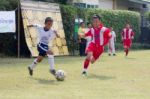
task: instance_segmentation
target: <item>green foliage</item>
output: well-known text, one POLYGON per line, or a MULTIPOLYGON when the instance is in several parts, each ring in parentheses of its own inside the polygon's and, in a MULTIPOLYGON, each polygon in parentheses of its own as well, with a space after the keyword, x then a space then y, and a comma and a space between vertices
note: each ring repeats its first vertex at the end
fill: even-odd
POLYGON ((85 14, 83 9, 76 8, 72 6, 61 5, 60 7, 61 9, 62 19, 65 32, 65 34, 67 41, 67 46, 68 44, 69 51, 72 55, 73 51, 73 49, 77 49, 78 47, 78 43, 74 41, 73 36, 74 31, 74 27, 75 23, 74 25, 75 18, 79 17, 83 19, 85 19, 85 14))
POLYGON ((0 10, 6 11, 7 10, 15 10, 16 9, 18 4, 18 0, 0 0, 0 10))
POLYGON ((60 7, 61 9, 62 19, 65 32, 65 36, 67 40, 67 44, 69 49, 69 53, 70 52, 74 51, 72 50, 74 46, 74 44, 72 43, 74 43, 73 39, 74 27, 74 20, 77 14, 77 9, 71 6, 69 6, 61 5, 60 7))

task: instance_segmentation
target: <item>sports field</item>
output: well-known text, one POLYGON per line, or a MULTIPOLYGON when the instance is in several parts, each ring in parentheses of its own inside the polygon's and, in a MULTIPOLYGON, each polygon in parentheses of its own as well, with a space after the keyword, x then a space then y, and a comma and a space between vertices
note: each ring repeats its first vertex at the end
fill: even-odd
POLYGON ((49 70, 48 60, 46 59, 41 63, 39 64, 34 73, 33 78, 28 75, 27 67, 34 59, 28 59, 24 58, 20 59, 10 58, 0 58, 0 99, 150 99, 150 50, 145 51, 132 51, 126 59, 123 52, 119 52, 116 57, 109 57, 106 53, 102 56, 100 60, 99 60, 89 68, 89 72, 88 77, 81 76, 82 62, 83 64, 84 57, 56 57, 56 68, 61 69, 67 72, 67 76, 65 82, 57 82, 53 76, 49 73, 48 68, 49 70))

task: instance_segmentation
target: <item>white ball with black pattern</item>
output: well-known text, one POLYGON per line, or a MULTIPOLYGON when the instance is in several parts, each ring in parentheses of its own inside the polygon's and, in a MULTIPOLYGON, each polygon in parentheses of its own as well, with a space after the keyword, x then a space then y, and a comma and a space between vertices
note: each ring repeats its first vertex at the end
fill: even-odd
POLYGON ((66 76, 65 72, 62 70, 57 70, 56 73, 56 77, 57 81, 64 81, 64 80, 66 76))

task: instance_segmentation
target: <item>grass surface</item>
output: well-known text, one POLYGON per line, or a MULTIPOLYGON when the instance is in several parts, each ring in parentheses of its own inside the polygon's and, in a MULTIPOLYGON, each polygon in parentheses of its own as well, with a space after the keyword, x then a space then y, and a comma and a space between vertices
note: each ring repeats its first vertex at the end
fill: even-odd
POLYGON ((4 58, 0 58, 0 99, 150 99, 150 50, 146 51, 132 51, 127 59, 125 58, 123 52, 119 52, 116 57, 108 57, 106 53, 102 55, 102 57, 94 64, 90 66, 89 71, 88 77, 81 77, 82 64, 84 60, 84 57, 56 57, 56 68, 61 69, 67 72, 67 76, 65 82, 57 82, 53 76, 49 72, 49 66, 46 58, 42 63, 40 63, 37 67, 32 78, 28 74, 27 67, 34 59, 26 59, 4 58))

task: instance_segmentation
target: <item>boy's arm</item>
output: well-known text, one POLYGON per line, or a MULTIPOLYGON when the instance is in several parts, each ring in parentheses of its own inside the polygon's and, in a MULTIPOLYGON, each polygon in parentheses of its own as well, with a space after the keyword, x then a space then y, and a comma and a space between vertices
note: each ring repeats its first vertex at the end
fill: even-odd
POLYGON ((27 25, 27 27, 34 27, 34 25, 27 25))
POLYGON ((116 33, 114 31, 114 36, 115 34, 114 39, 116 43, 116 33))
POLYGON ((133 31, 132 30, 131 37, 133 40, 134 38, 135 33, 133 31))
POLYGON ((92 36, 91 30, 88 31, 88 32, 84 34, 84 37, 91 36, 92 36))
POLYGON ((111 34, 109 29, 106 29, 105 33, 104 31, 104 46, 107 45, 107 44, 111 38, 112 36, 112 34, 111 34))
POLYGON ((54 32, 57 38, 60 38, 60 36, 55 29, 54 32))
POLYGON ((121 37, 122 41, 124 37, 124 31, 122 30, 121 37))
POLYGON ((41 27, 41 25, 35 24, 30 24, 32 25, 27 25, 27 27, 41 27))

